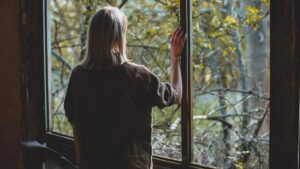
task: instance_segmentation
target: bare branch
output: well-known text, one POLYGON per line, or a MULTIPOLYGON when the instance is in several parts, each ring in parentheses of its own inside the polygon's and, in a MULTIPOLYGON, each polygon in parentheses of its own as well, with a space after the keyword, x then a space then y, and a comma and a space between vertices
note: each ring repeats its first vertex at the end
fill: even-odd
POLYGON ((257 136, 262 126, 263 122, 264 121, 266 116, 269 109, 270 102, 269 104, 269 101, 265 108, 262 118, 257 122, 257 127, 255 131, 254 132, 257 136))
POLYGON ((210 120, 217 121, 223 124, 223 125, 229 127, 227 128, 232 128, 232 124, 231 124, 225 120, 223 119, 227 117, 227 115, 217 116, 210 116, 200 115, 196 115, 198 116, 194 116, 193 119, 196 120, 200 119, 203 120, 210 120))
POLYGON ((121 4, 117 7, 120 9, 129 1, 127 0, 122 0, 121 4))
POLYGON ((160 48, 159 47, 144 45, 139 45, 131 44, 127 44, 128 47, 132 47, 143 48, 151 49, 160 50, 160 48))
MULTIPOLYGON (((220 91, 224 92, 228 91, 232 92, 236 92, 245 94, 252 95, 256 96, 262 99, 269 100, 270 100, 270 97, 268 96, 263 96, 252 90, 242 90, 230 88, 226 88, 222 89, 218 89, 210 90, 210 92, 220 92, 220 91)), ((196 95, 206 94, 207 94, 207 93, 203 91, 199 93, 196 95)), ((201 91, 201 89, 197 89, 194 91, 201 91)))
POLYGON ((64 64, 69 71, 71 71, 73 68, 71 64, 66 60, 65 60, 63 56, 60 55, 53 51, 52 50, 53 57, 54 55, 56 59, 57 59, 64 64))

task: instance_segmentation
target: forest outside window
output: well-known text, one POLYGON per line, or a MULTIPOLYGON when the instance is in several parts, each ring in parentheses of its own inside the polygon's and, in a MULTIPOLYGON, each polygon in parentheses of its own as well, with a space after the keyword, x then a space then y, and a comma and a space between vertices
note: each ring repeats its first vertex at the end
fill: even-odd
MULTIPOLYGON (((183 103, 182 107, 190 107, 191 113, 177 106, 173 106, 163 109, 153 108, 153 133, 152 142, 154 155, 179 162, 184 160, 186 155, 183 150, 189 149, 190 155, 187 160, 188 164, 227 168, 268 168, 269 146, 269 101, 270 71, 269 0, 247 0, 243 1, 231 0, 192 0, 187 3, 190 7, 185 12, 191 14, 191 20, 184 22, 189 30, 189 39, 191 43, 187 49, 191 55, 182 58, 191 61, 183 72, 187 72, 192 90, 185 90, 190 92, 191 99, 183 103), (182 113, 191 115, 192 119, 188 120, 191 128, 182 125, 181 121, 182 113), (183 129, 190 129, 190 146, 184 143, 183 129)), ((63 103, 69 78, 72 68, 84 58, 86 37, 89 21, 96 10, 108 4, 119 7, 128 16, 127 47, 127 54, 129 59, 146 66, 157 75, 163 81, 169 81, 170 64, 170 50, 168 45, 173 31, 180 23, 180 8, 180 0, 105 0, 101 1, 91 0, 47 0, 47 7, 47 72, 48 112, 47 122, 49 131, 64 136, 72 136, 72 128, 64 114, 63 103)))
POLYGON ((203 164, 225 168, 232 168, 233 166, 247 168, 268 168, 269 140, 269 106, 270 98, 270 42, 269 11, 269 1, 265 0, 245 0, 241 1, 233 0, 216 1, 210 0, 198 0, 193 3, 192 11, 193 27, 193 52, 192 63, 193 75, 192 79, 193 93, 193 155, 193 162, 203 164))

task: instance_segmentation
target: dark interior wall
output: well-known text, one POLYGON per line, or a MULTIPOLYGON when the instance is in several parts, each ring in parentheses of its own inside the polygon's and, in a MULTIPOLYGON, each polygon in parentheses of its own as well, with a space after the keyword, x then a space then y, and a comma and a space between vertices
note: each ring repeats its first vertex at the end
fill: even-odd
POLYGON ((16 169, 20 168, 20 162, 21 158, 18 143, 21 137, 21 99, 20 86, 21 82, 20 75, 20 66, 19 29, 20 14, 19 5, 20 5, 18 0, 1 0, 0 3, 0 62, 0 169, 16 169))

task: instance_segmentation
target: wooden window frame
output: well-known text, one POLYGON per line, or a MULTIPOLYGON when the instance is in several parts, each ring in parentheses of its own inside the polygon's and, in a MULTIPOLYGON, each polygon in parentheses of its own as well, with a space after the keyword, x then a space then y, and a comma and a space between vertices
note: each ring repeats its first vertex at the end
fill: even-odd
MULTIPOLYGON (((299 167, 299 105, 299 54, 300 44, 299 40, 300 20, 299 11, 295 8, 300 5, 298 0, 271 0, 271 58, 270 56, 271 64, 270 109, 271 113, 270 124, 270 149, 269 156, 271 169, 284 168, 295 169, 299 167)), ((46 35, 45 28, 46 22, 45 18, 47 14, 46 9, 46 0, 21 0, 20 34, 21 60, 21 76, 22 84, 21 88, 22 110, 22 140, 30 140, 35 139, 46 143, 72 160, 75 161, 72 138, 49 132, 47 107, 45 100, 47 100, 47 90, 46 86, 48 78, 44 70, 46 70, 46 55, 47 47, 45 39, 46 35)), ((184 88, 182 104, 182 162, 154 156, 153 162, 156 168, 188 169, 211 168, 207 166, 192 164, 192 122, 191 71, 192 52, 191 43, 191 12, 191 0, 180 0, 181 24, 184 29, 189 32, 187 41, 183 51, 182 68, 183 80, 184 88)))

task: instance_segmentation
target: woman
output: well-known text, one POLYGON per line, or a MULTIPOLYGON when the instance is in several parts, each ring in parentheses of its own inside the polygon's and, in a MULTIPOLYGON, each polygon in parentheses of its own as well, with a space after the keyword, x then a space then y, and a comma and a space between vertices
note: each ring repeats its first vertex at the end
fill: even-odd
POLYGON ((171 57, 172 61, 171 84, 161 82, 156 75, 149 71, 146 67, 130 62, 126 56, 126 42, 127 18, 121 11, 116 8, 108 6, 101 9, 91 19, 88 36, 86 57, 84 61, 74 68, 71 75, 64 104, 66 115, 73 126, 76 154, 80 169, 152 169, 151 124, 151 111, 153 106, 157 106, 160 108, 174 104, 180 104, 182 93, 182 88, 180 64, 180 57, 184 43, 186 38, 186 34, 181 28, 177 28, 172 37, 171 46, 171 57))

